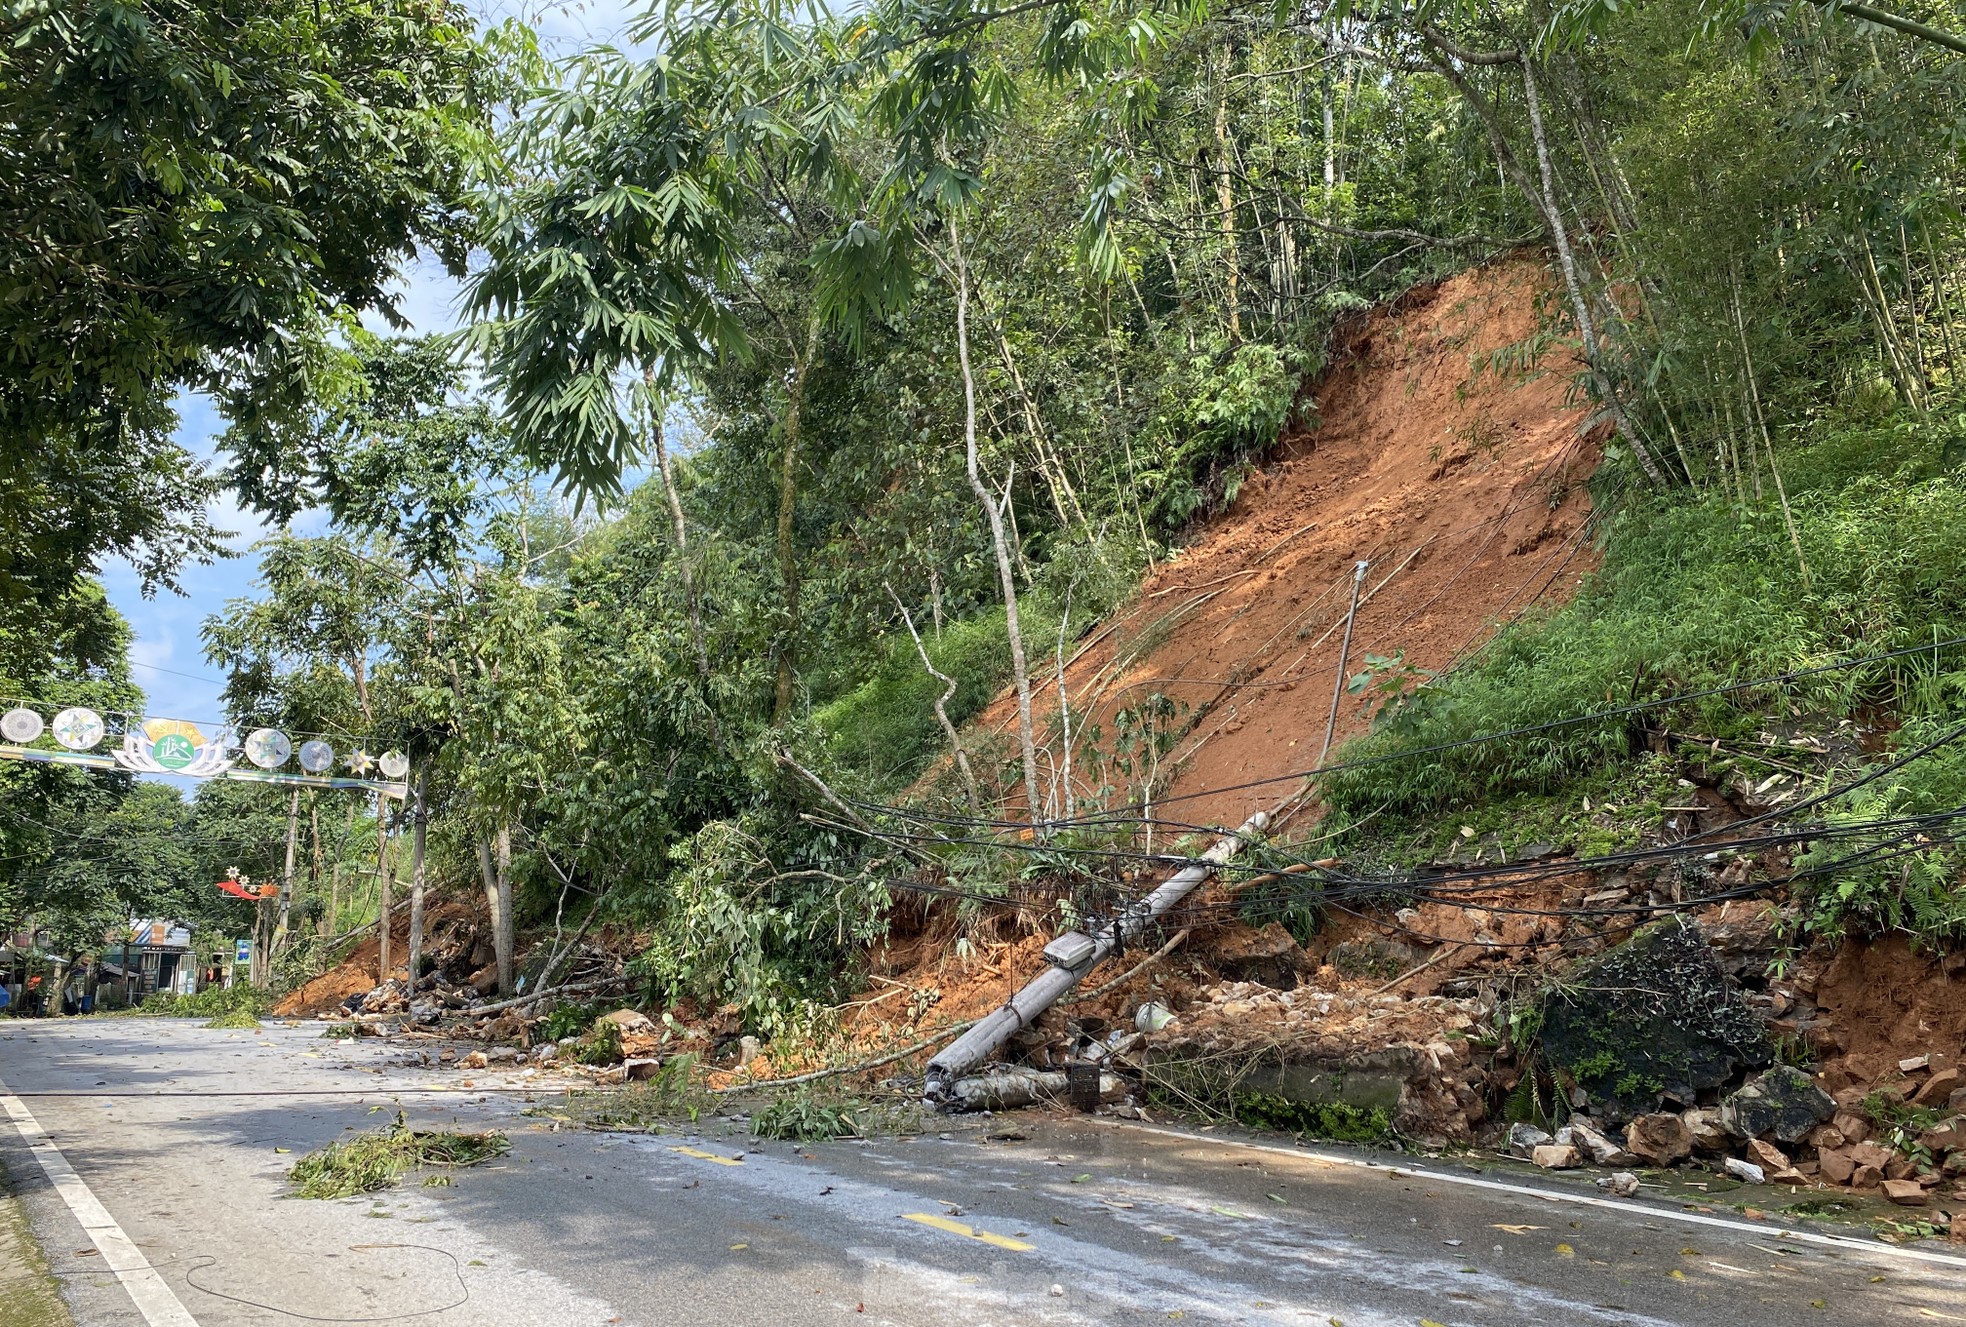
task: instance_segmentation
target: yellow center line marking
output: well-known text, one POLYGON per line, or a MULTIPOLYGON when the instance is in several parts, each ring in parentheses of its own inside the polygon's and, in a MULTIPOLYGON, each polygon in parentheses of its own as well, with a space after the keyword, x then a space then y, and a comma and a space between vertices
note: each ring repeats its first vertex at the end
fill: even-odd
POLYGON ((728 1157, 686 1146, 675 1146, 670 1148, 671 1151, 726 1166, 740 1166, 744 1164, 741 1159, 728 1157))
POLYGON ((1033 1250, 1035 1246, 1018 1240, 988 1232, 979 1231, 968 1225, 940 1215, 923 1213, 904 1214, 905 1219, 1011 1251, 1024 1252, 1033 1250))

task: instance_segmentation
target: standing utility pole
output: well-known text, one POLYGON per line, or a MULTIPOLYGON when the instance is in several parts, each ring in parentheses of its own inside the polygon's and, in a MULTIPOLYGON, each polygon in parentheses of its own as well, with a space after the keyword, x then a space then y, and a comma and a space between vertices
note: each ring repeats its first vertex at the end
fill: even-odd
POLYGON ((1336 717, 1341 700, 1346 677, 1347 662, 1363 581, 1370 563, 1360 559, 1355 566, 1350 605, 1343 635, 1326 730, 1316 763, 1322 767, 1334 736, 1336 717))

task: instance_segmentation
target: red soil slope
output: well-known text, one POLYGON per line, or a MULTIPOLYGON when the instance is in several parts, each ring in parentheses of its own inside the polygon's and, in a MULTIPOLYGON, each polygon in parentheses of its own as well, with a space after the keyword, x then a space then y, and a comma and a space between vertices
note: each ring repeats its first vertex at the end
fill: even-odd
MULTIPOLYGON (((1493 358, 1532 341, 1546 271, 1533 257, 1514 257, 1416 291, 1366 317, 1340 342, 1333 369, 1315 390, 1318 424, 1288 437, 1195 543, 1149 576, 1136 603, 1094 637, 1066 669, 1076 728, 1114 732, 1114 715, 1159 692, 1175 702, 1188 729, 1163 760, 1176 766, 1159 814, 1181 822, 1234 824, 1292 791, 1292 781, 1214 792, 1315 765, 1326 726, 1355 561, 1369 560, 1347 671, 1358 672, 1368 652, 1430 670, 1447 669, 1537 600, 1564 599, 1596 561, 1585 531, 1590 502, 1582 486, 1599 460, 1582 408, 1567 401, 1576 363, 1565 349, 1552 350, 1533 371, 1496 370, 1493 358)), ((1359 697, 1340 703, 1335 744, 1366 729, 1370 720, 1359 697)), ((1008 735, 1015 709, 1005 697, 984 713, 985 724, 1008 735)))

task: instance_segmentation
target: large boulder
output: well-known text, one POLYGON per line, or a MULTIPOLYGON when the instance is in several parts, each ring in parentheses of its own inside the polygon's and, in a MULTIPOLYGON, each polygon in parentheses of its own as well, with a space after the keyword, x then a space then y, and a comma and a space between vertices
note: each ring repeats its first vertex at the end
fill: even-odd
POLYGON ((1748 1139, 1771 1136, 1785 1143, 1797 1143, 1836 1113, 1836 1102, 1805 1073, 1789 1065, 1777 1065, 1758 1076, 1721 1102, 1721 1125, 1734 1137, 1748 1139))
POLYGON ((1722 970, 1699 925, 1678 917, 1642 930, 1624 944, 1574 966, 1545 1005, 1541 1038, 1543 1053, 1588 1093, 1598 1117, 1619 1124, 1669 1103, 1678 1110, 1699 1105, 1700 1094, 1721 1089, 1743 1071, 1768 1066, 1774 1054, 1762 1022, 1722 970))
POLYGON ((1537 1147, 1549 1144, 1554 1140, 1550 1134, 1526 1122, 1517 1122, 1510 1126, 1507 1137, 1507 1148, 1511 1155, 1524 1159, 1529 1159, 1537 1147))
POLYGON ((1689 1156, 1693 1150, 1694 1140, 1691 1130, 1679 1115, 1660 1112, 1639 1115, 1628 1124, 1626 1135, 1626 1147, 1634 1155, 1657 1166, 1669 1166, 1689 1156))

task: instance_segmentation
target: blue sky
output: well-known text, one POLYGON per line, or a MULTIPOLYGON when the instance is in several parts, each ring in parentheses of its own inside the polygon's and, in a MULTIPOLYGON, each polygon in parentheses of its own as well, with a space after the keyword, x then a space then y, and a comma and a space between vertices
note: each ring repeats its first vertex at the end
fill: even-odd
MULTIPOLYGON (((230 600, 250 595, 258 563, 251 546, 273 530, 223 497, 209 510, 215 525, 233 533, 227 544, 238 556, 182 569, 180 594, 162 590, 147 600, 131 567, 119 561, 106 564, 100 574, 112 602, 127 618, 135 634, 132 656, 134 678, 147 694, 150 714, 210 722, 223 716, 219 699, 224 680, 205 660, 200 643, 201 624, 230 600)), ((488 24, 516 15, 527 20, 540 32, 543 46, 552 54, 566 55, 592 44, 628 45, 626 27, 642 5, 619 0, 588 0, 543 7, 506 0, 472 0, 472 6, 488 24)), ((460 288, 435 264, 418 263, 402 274, 400 308, 418 332, 442 332, 456 327, 460 288)), ((180 402, 179 440, 199 456, 210 458, 222 425, 208 401, 193 396, 180 402)), ((297 533, 320 533, 326 526, 318 514, 305 514, 292 525, 297 533)))

